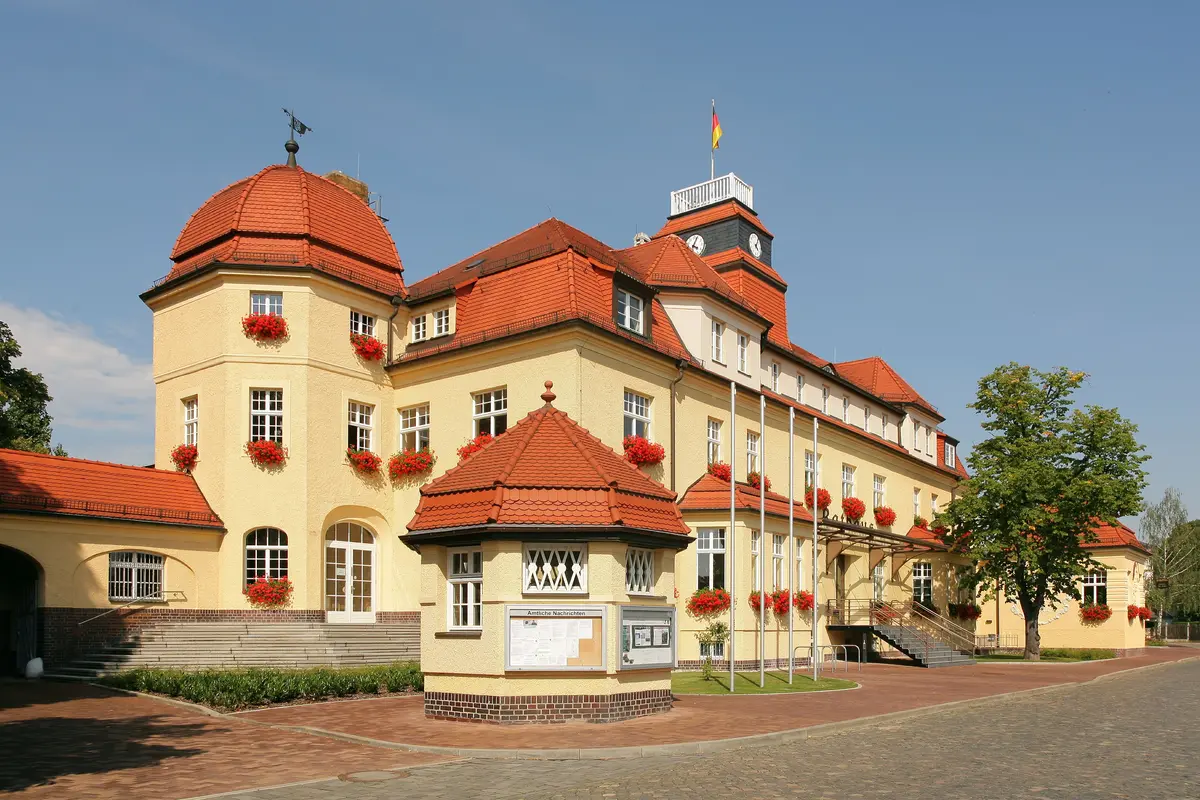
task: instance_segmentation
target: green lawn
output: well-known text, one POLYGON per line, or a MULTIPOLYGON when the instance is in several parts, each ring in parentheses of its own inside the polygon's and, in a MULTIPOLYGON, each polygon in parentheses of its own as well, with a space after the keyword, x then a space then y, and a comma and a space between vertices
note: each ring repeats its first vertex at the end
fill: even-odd
MULTIPOLYGON (((852 688, 858 685, 850 680, 822 677, 815 683, 810 677, 798 672, 794 673, 793 683, 789 686, 786 672, 766 672, 765 689, 759 686, 757 672, 736 673, 735 694, 763 694, 818 691, 852 688)), ((729 694, 729 672, 718 672, 713 679, 707 681, 703 678, 702 673, 698 672, 677 672, 672 674, 672 691, 678 694, 729 694)))
MULTIPOLYGON (((1041 662, 1076 662, 1108 659, 1117 657, 1114 651, 1105 649, 1058 649, 1050 648, 1041 650, 1041 662)), ((1023 661, 1023 653, 997 653, 984 656, 976 656, 976 660, 982 662, 993 661, 1023 661)))

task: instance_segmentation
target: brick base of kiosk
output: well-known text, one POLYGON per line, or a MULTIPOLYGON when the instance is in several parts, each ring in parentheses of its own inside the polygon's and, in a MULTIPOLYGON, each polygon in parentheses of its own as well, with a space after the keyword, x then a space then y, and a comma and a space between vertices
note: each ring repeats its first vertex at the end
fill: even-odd
POLYGON ((598 723, 614 722, 671 710, 672 698, 670 690, 650 690, 609 695, 494 696, 435 692, 427 692, 423 698, 426 717, 496 723, 553 723, 579 721, 598 723))

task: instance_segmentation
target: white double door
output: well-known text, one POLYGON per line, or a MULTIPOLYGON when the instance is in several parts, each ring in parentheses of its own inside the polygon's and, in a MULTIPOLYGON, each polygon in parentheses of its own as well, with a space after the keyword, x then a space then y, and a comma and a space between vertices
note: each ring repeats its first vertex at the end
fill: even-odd
POLYGON ((326 541, 325 580, 325 598, 327 621, 337 623, 375 623, 374 593, 375 583, 375 543, 337 541, 326 541))

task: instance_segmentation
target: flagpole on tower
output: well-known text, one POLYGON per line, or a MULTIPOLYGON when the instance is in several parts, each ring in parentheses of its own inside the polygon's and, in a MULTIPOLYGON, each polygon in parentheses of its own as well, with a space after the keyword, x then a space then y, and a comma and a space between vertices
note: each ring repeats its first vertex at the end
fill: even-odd
MULTIPOLYGON (((713 143, 710 149, 710 180, 715 179, 715 136, 713 143)), ((716 114, 715 109, 715 97, 712 101, 712 115, 714 122, 715 127, 716 114)))

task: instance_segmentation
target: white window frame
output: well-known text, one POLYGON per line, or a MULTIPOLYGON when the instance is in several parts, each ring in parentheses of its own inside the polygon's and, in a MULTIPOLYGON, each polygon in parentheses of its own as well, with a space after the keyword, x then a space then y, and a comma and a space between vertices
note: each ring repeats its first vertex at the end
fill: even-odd
POLYGON ((433 336, 443 336, 450 334, 450 310, 447 308, 435 310, 433 313, 433 336))
POLYGON ((267 314, 283 316, 283 297, 282 293, 276 292, 251 292, 250 299, 250 310, 252 314, 267 314))
POLYGON ((644 303, 643 299, 622 289, 616 289, 617 308, 616 319, 619 326, 640 335, 644 333, 644 303))
POLYGON ((482 598, 483 570, 482 547, 451 548, 447 552, 447 625, 450 630, 482 630, 482 598), (458 608, 464 609, 460 621, 456 622, 455 613, 458 608), (467 567, 455 572, 456 556, 460 556, 458 563, 467 567), (457 591, 460 586, 464 587, 460 598, 457 591), (476 563, 480 569, 475 570, 476 563))
POLYGON ((889 418, 887 414, 883 414, 881 418, 881 438, 887 441, 887 431, 889 424, 889 418))
POLYGON ((700 659, 708 658, 717 659, 721 659, 725 658, 725 642, 721 641, 710 644, 704 643, 700 643, 700 659))
POLYGON ((828 386, 824 386, 822 389, 822 413, 829 415, 828 406, 830 393, 828 386))
POLYGON ((864 423, 863 427, 864 431, 870 433, 871 409, 869 405, 865 405, 864 408, 864 423))
POLYGON ((244 551, 244 581, 247 586, 255 582, 258 577, 279 578, 287 576, 289 559, 288 536, 283 530, 272 527, 259 527, 250 531, 243 537, 244 551))
POLYGON ((931 518, 931 522, 939 514, 938 503, 938 495, 931 493, 930 498, 931 518))
POLYGON ((803 554, 805 549, 804 544, 804 540, 796 536, 795 547, 795 563, 796 575, 793 589, 797 593, 803 589, 804 585, 803 554))
POLYGON ((725 324, 713 318, 711 322, 711 352, 713 361, 720 364, 724 365, 725 361, 723 342, 725 331, 725 324))
POLYGON ((750 530, 750 567, 752 575, 752 591, 761 591, 761 578, 759 566, 759 560, 761 549, 761 533, 757 530, 750 530))
POLYGON ((873 508, 877 508, 886 506, 886 480, 885 476, 877 475, 873 475, 873 508))
POLYGON ((412 341, 416 342, 425 341, 428 337, 428 322, 426 313, 413 318, 411 323, 412 327, 412 341))
POLYGON ((109 552, 108 592, 110 601, 131 601, 141 599, 163 600, 165 588, 165 559, 163 555, 142 551, 127 550, 109 552))
POLYGON ((803 374, 797 373, 797 390, 796 397, 797 401, 803 403, 803 397, 805 385, 805 379, 803 374))
POLYGON ((922 600, 927 600, 930 606, 933 602, 933 582, 932 563, 927 561, 919 561, 914 563, 912 573, 913 598, 915 602, 922 600))
POLYGON ((495 389, 472 394, 472 437, 485 433, 495 436, 507 429, 508 418, 507 390, 505 386, 495 389), (503 418, 503 430, 498 430, 497 420, 503 418))
POLYGON ((948 442, 945 442, 944 451, 944 456, 945 466, 950 469, 956 469, 956 446, 948 442))
POLYGON ((282 389, 251 389, 250 441, 270 440, 282 445, 284 422, 284 393, 282 389))
POLYGON ((842 464, 842 495, 843 499, 855 497, 855 483, 856 467, 848 464, 842 464))
POLYGON ((726 531, 725 527, 708 528, 697 528, 696 551, 697 555, 696 588, 725 589, 728 582, 726 555, 726 531), (702 565, 707 566, 708 586, 702 586, 702 565), (721 579, 720 584, 716 582, 716 565, 718 561, 717 556, 719 556, 721 579))
POLYGON ((198 396, 192 396, 183 400, 184 414, 184 445, 198 446, 198 396))
POLYGON ((707 421, 707 463, 710 465, 721 461, 721 435, 722 421, 710 418, 707 421))
POLYGON ((748 429, 746 439, 746 455, 747 475, 752 472, 760 472, 759 467, 760 461, 759 456, 761 440, 760 433, 748 429))
POLYGON ((748 350, 749 340, 747 335, 739 331, 737 335, 738 351, 738 370, 742 373, 749 374, 748 359, 748 350))
POLYGON ((366 336, 374 337, 377 319, 374 316, 352 309, 350 311, 350 333, 366 336))
POLYGON ((849 415, 851 403, 848 396, 844 395, 843 398, 842 417, 842 421, 848 424, 849 422, 849 415))
POLYGON ((786 540, 786 536, 779 534, 773 534, 773 546, 772 573, 774 585, 774 589, 779 590, 785 588, 784 577, 784 566, 785 558, 784 547, 786 540))
POLYGON ((779 393, 780 373, 780 365, 776 362, 772 362, 770 368, 772 391, 779 393))
POLYGON ((651 440, 651 410, 652 402, 651 398, 629 390, 624 390, 623 401, 623 426, 624 436, 636 435, 651 440))
POLYGON ((373 451, 375 442, 373 431, 374 413, 375 407, 369 404, 352 400, 348 402, 347 425, 347 447, 362 451, 373 451))
POLYGON ((815 483, 819 478, 817 467, 817 460, 814 456, 813 452, 806 450, 804 454, 805 467, 804 468, 804 475, 805 491, 815 483))
POLYGON ((1093 570, 1084 575, 1081 582, 1081 605, 1107 603, 1107 570, 1093 570), (1101 600, 1101 590, 1103 590, 1103 600, 1101 600))
POLYGON ((430 445, 430 405, 426 403, 401 409, 399 413, 399 449, 403 451, 414 450, 412 451, 428 450, 430 445))
POLYGON ((626 593, 630 595, 648 596, 653 594, 656 583, 655 554, 654 550, 629 546, 626 553, 626 593))
POLYGON ((913 495, 913 514, 915 518, 921 516, 920 512, 921 500, 921 490, 918 488, 914 488, 913 495))
POLYGON ((588 546, 584 543, 527 543, 522 545, 523 573, 523 594, 583 595, 588 593, 587 567, 588 563, 588 546))
POLYGON ((929 452, 928 443, 928 436, 929 430, 927 426, 919 426, 917 429, 920 435, 919 441, 918 452, 929 452))

